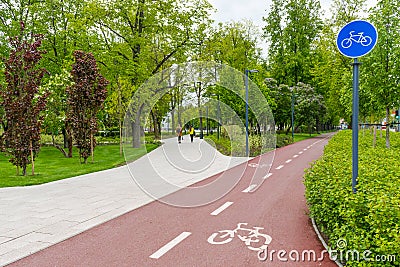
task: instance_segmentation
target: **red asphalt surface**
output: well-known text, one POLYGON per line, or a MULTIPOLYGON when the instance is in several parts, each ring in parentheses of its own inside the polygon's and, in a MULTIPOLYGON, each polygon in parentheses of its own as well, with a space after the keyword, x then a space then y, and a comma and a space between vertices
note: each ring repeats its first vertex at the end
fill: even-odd
MULTIPOLYGON (((335 266, 326 252, 323 259, 319 259, 324 249, 313 229, 308 213, 304 192, 303 177, 305 169, 322 155, 324 147, 329 139, 327 134, 316 138, 308 139, 276 150, 274 161, 270 170, 271 174, 255 192, 247 193, 241 192, 250 186, 250 177, 255 168, 247 168, 244 176, 233 190, 220 199, 210 204, 194 208, 183 208, 175 207, 156 201, 114 219, 13 263, 9 266, 183 266, 335 266), (267 260, 262 261, 258 258, 257 251, 250 250, 236 235, 231 241, 223 244, 212 244, 208 242, 209 237, 218 231, 235 229, 238 223, 248 223, 246 228, 263 227, 259 232, 270 236, 272 240, 268 246, 267 260), (163 254, 154 254, 184 232, 188 232, 178 243, 163 254), (216 216, 210 214, 227 202, 234 202, 216 216), (316 260, 312 257, 308 260, 307 252, 315 251, 316 260)), ((240 171, 236 167, 227 171, 232 177, 240 171)), ((212 177, 197 184, 208 184, 214 178, 212 177)), ((215 242, 223 240, 215 238, 215 242)))

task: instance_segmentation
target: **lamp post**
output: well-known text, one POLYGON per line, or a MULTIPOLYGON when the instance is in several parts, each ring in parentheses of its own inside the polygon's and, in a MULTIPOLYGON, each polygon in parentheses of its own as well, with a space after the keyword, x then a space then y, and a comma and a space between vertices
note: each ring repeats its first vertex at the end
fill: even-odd
POLYGON ((206 108, 206 134, 208 137, 209 133, 209 115, 208 110, 209 112, 208 107, 207 105, 206 108))
POLYGON ((218 103, 217 110, 217 118, 218 122, 217 131, 217 138, 219 141, 220 137, 220 133, 221 117, 220 119, 221 115, 219 114, 221 114, 219 98, 219 94, 217 94, 217 99, 218 103))
POLYGON ((246 157, 250 156, 249 155, 249 139, 248 122, 248 77, 249 73, 255 73, 259 71, 257 70, 251 70, 245 69, 245 99, 246 104, 245 115, 246 139, 246 157))
POLYGON ((196 87, 196 83, 194 83, 194 85, 196 93, 198 100, 199 115, 200 139, 203 139, 203 130, 202 121, 203 123, 202 117, 201 100, 202 84, 199 80, 199 82, 197 82, 198 87, 196 87))
POLYGON ((395 112, 395 121, 397 124, 397 132, 400 132, 400 105, 399 103, 399 107, 395 112))
POLYGON ((217 139, 220 139, 220 127, 221 123, 220 114, 221 113, 220 106, 220 97, 218 92, 214 93, 211 93, 210 96, 216 96, 217 98, 217 124, 218 122, 217 131, 217 139))

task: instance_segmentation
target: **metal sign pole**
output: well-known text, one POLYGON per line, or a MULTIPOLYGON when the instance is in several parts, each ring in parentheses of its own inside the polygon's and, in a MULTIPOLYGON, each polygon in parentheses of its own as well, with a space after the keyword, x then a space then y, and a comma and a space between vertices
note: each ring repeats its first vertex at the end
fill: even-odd
POLYGON ((354 58, 353 69, 353 98, 352 131, 352 189, 353 193, 357 193, 358 165, 358 126, 359 104, 359 65, 358 58, 367 54, 373 49, 377 42, 378 37, 378 33, 375 27, 369 22, 362 20, 354 20, 343 27, 339 32, 337 37, 336 44, 341 54, 347 57, 354 58))
POLYGON ((352 114, 353 112, 352 121, 352 188, 354 194, 357 190, 356 188, 357 184, 358 170, 358 126, 359 104, 359 67, 360 63, 356 57, 353 64, 353 107, 352 114))
POLYGON ((400 108, 399 106, 398 113, 398 117, 397 121, 398 125, 397 124, 398 128, 398 132, 400 132, 400 108))

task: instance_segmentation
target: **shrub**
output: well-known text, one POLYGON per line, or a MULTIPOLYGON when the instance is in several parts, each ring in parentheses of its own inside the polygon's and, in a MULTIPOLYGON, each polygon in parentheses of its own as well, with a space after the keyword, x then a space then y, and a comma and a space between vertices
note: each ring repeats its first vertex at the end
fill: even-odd
POLYGON ((351 131, 341 131, 330 140, 329 144, 325 147, 324 154, 307 172, 305 176, 306 196, 310 211, 310 216, 314 218, 321 231, 327 236, 330 247, 336 250, 338 240, 345 239, 347 244, 344 250, 357 250, 361 254, 366 250, 371 251, 370 259, 376 259, 376 256, 387 255, 395 255, 396 261, 379 262, 374 260, 368 261, 347 259, 346 266, 399 266, 400 256, 400 160, 400 133, 391 133, 392 149, 385 149, 385 138, 378 138, 376 148, 372 147, 372 136, 368 131, 359 135, 359 175, 356 195, 352 191, 352 154, 351 131))
POLYGON ((290 134, 290 137, 289 135, 285 135, 281 134, 283 135, 276 135, 276 147, 278 148, 283 147, 285 146, 293 143, 293 140, 290 134))

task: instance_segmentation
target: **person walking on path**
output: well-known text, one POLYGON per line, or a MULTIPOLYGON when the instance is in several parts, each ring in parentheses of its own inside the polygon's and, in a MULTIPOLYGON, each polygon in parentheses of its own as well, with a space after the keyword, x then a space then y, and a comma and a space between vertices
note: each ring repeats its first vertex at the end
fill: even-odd
POLYGON ((193 126, 190 126, 189 132, 191 141, 193 143, 194 134, 194 130, 193 126))
POLYGON ((176 129, 176 133, 178 137, 178 143, 181 143, 182 133, 182 129, 180 125, 178 125, 176 129))

